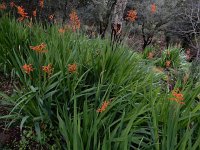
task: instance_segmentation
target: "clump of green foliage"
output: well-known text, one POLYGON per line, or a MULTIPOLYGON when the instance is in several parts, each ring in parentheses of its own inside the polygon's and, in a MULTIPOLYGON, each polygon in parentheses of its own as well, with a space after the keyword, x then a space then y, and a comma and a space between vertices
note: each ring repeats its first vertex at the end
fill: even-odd
MULTIPOLYGON (((128 50, 125 46, 121 45, 114 52, 109 45, 109 40, 93 39, 88 39, 83 34, 76 32, 68 31, 64 33, 58 33, 60 26, 48 26, 45 28, 38 24, 28 27, 23 23, 19 23, 6 17, 0 20, 0 42, 1 54, 0 63, 5 69, 8 72, 12 71, 16 78, 21 82, 16 89, 11 97, 1 93, 5 101, 13 105, 9 115, 0 117, 11 119, 19 124, 21 131, 26 130, 31 140, 35 140, 40 144, 52 149, 116 149, 196 149, 200 148, 200 121, 199 119, 200 107, 197 96, 200 92, 199 84, 194 87, 192 78, 184 85, 180 91, 184 98, 184 106, 174 101, 170 100, 174 95, 169 91, 163 90, 163 86, 161 82, 162 76, 152 71, 152 64, 142 59, 140 55, 128 50), (48 52, 40 53, 31 49, 30 46, 38 45, 42 43, 46 43, 48 52), (49 64, 53 67, 51 74, 44 72, 43 67, 49 64), (32 64, 33 70, 28 73, 23 68, 24 64, 32 64), (76 64, 73 71, 68 66, 76 64), (98 111, 100 107, 102 111, 98 111)), ((174 88, 179 88, 179 81, 174 88)))

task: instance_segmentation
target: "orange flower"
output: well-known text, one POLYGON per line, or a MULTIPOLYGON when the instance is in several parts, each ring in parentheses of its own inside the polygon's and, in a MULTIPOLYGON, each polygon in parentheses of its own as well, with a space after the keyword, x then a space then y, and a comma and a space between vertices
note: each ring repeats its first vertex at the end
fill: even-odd
POLYGON ((44 0, 39 0, 39 5, 42 9, 44 6, 44 0))
POLYGON ((48 66, 42 66, 42 70, 48 74, 49 75, 51 75, 52 74, 54 69, 51 64, 46 65, 48 66))
POLYGON ((151 4, 151 13, 155 13, 156 11, 156 4, 154 3, 155 4, 151 4))
POLYGON ((37 11, 35 9, 32 13, 35 18, 37 15, 37 11))
POLYGON ((22 16, 17 20, 22 21, 26 18, 28 18, 27 14, 23 8, 22 6, 17 6, 18 14, 22 16))
POLYGON ((58 33, 64 33, 65 31, 65 29, 64 28, 60 28, 58 31, 60 32, 58 33))
POLYGON ((39 44, 41 45, 34 46, 30 46, 30 50, 31 49, 37 52, 44 53, 42 52, 46 52, 48 51, 44 49, 46 49, 46 44, 44 43, 39 44))
POLYGON ((137 11, 135 10, 129 10, 127 13, 126 21, 127 20, 131 22, 133 22, 138 18, 137 15, 137 11))
POLYGON ((69 16, 70 16, 70 23, 73 30, 74 31, 78 30, 79 28, 80 30, 80 21, 76 12, 74 11, 72 11, 69 16))
POLYGON ((110 103, 110 101, 104 101, 100 108, 96 110, 98 111, 97 112, 101 113, 106 110, 106 109, 110 103))
POLYGON ((50 15, 49 18, 51 20, 55 19, 54 18, 54 15, 50 15))
POLYGON ((16 5, 15 4, 12 0, 10 3, 10 7, 12 8, 16 5))
POLYGON ((5 10, 6 8, 6 3, 2 2, 4 3, 0 4, 0 10, 5 10))
POLYGON ((167 60, 165 63, 165 65, 167 68, 170 67, 171 63, 171 61, 167 60))
POLYGON ((154 55, 152 52, 149 52, 148 55, 148 59, 152 59, 154 55))
POLYGON ((33 71, 33 69, 32 64, 27 64, 29 65, 26 64, 22 66, 22 69, 26 72, 24 73, 31 74, 29 73, 33 71))
POLYGON ((169 99, 175 101, 180 104, 184 104, 183 100, 184 100, 183 94, 181 93, 179 89, 176 89, 172 91, 173 98, 171 98, 169 99))
POLYGON ((72 73, 76 72, 77 68, 77 66, 74 62, 74 64, 69 64, 68 66, 68 70, 71 74, 72 73))

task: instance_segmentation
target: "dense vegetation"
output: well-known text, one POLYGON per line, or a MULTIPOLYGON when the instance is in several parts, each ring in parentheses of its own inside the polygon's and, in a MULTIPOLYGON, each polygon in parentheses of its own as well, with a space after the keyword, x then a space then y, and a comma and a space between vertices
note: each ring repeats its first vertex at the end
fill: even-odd
POLYGON ((19 81, 10 97, 2 92, 0 94, 5 104, 13 106, 8 115, 0 116, 0 119, 8 119, 7 127, 19 125, 22 137, 18 147, 22 149, 31 148, 31 143, 35 141, 38 145, 37 149, 95 149, 104 149, 102 150, 117 149, 123 150, 130 149, 166 149, 170 150, 177 149, 188 149, 193 150, 200 149, 200 68, 198 61, 188 62, 187 59, 188 54, 178 45, 169 47, 161 52, 157 50, 157 47, 147 46, 142 53, 134 52, 126 44, 112 43, 108 38, 102 39, 100 37, 94 38, 90 38, 79 29, 80 25, 77 17, 74 21, 72 15, 71 19, 70 26, 35 23, 31 22, 32 20, 21 18, 21 21, 14 19, 7 14, 3 14, 0 20, 0 71, 11 76, 15 80, 19 81))

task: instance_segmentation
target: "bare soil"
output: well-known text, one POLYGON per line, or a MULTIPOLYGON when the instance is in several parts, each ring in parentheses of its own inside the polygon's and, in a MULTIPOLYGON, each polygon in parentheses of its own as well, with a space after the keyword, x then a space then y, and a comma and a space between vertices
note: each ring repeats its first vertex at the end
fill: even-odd
MULTIPOLYGON (((20 132, 19 127, 15 126, 16 127, 11 127, 7 128, 6 125, 8 122, 9 121, 5 119, 1 119, 0 122, 0 149, 11 149, 13 150, 18 149, 17 143, 20 141, 20 132)), ((0 92, 2 92, 8 95, 11 95, 13 91, 14 86, 13 82, 10 77, 5 77, 1 72, 0 75, 0 92)), ((3 116, 8 115, 11 107, 10 105, 4 103, 4 101, 2 97, 0 97, 0 117, 3 116)))

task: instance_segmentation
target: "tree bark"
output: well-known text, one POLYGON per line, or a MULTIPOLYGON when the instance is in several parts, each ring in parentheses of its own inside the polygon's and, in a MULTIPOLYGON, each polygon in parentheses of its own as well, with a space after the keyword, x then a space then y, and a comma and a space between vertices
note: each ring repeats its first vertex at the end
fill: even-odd
POLYGON ((122 25, 124 11, 126 7, 127 1, 128 0, 117 0, 116 2, 116 6, 115 4, 113 14, 112 23, 116 25, 118 24, 122 25))
POLYGON ((121 34, 123 19, 124 11, 126 7, 127 1, 128 0, 117 0, 116 2, 116 6, 115 4, 113 14, 111 26, 112 33, 111 38, 112 38, 113 36, 115 41, 116 36, 121 34))

